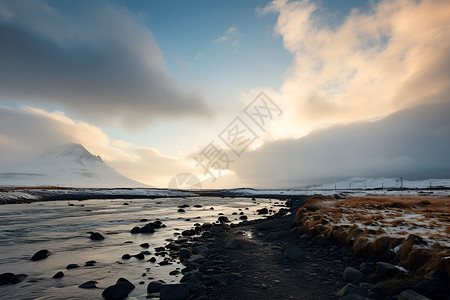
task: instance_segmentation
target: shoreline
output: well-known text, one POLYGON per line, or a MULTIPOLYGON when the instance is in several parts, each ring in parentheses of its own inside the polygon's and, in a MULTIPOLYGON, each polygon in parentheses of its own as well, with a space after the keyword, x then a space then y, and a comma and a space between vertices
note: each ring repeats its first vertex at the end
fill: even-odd
MULTIPOLYGON (((173 287, 174 291, 180 286, 187 286, 191 294, 189 299, 384 299, 411 299, 412 295, 420 299, 447 299, 449 295, 448 279, 433 271, 428 272, 424 277, 412 276, 389 262, 381 261, 374 257, 355 256, 351 248, 325 237, 309 233, 303 230, 299 224, 293 223, 296 212, 307 197, 299 197, 289 202, 290 208, 267 218, 229 226, 225 224, 201 229, 209 233, 204 237, 193 237, 192 242, 178 246, 169 245, 171 257, 179 257, 186 268, 182 270, 183 276, 180 284, 173 287)), ((149 297, 158 297, 158 294, 149 293, 149 297)))

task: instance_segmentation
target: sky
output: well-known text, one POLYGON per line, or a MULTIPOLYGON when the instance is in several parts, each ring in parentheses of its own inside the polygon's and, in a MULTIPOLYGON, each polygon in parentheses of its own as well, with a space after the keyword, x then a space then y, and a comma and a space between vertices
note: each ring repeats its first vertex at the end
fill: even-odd
POLYGON ((199 179, 204 187, 213 188, 251 187, 290 188, 329 182, 356 176, 377 177, 404 177, 408 179, 450 178, 450 30, 450 2, 443 0, 405 1, 314 1, 197 1, 88 1, 0 0, 0 167, 31 158, 61 144, 73 142, 81 144, 124 175, 151 186, 166 187, 177 174, 191 174, 199 179))

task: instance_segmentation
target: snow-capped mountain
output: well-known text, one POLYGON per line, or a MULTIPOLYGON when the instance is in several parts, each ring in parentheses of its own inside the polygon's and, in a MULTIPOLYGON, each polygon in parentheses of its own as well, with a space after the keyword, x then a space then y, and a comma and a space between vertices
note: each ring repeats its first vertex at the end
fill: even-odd
POLYGON ((146 185, 126 177, 118 172, 103 161, 100 156, 93 155, 80 144, 71 143, 57 147, 52 151, 41 155, 35 159, 14 164, 7 166, 0 166, 0 186, 44 186, 48 185, 53 186, 82 187, 103 187, 108 188, 131 187, 146 187, 146 185))

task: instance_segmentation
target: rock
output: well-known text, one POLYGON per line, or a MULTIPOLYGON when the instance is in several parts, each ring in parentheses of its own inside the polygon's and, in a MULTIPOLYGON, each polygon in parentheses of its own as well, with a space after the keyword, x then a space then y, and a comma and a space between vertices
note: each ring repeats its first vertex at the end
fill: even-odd
POLYGON ((213 233, 209 231, 204 231, 206 232, 203 232, 201 236, 204 238, 211 238, 213 237, 213 233))
POLYGON ((156 262, 156 258, 155 257, 151 257, 148 261, 152 263, 156 262))
POLYGON ((95 232, 91 234, 90 237, 91 240, 104 240, 104 239, 103 235, 99 234, 101 233, 95 232))
POLYGON ((126 283, 128 286, 130 290, 130 291, 134 289, 135 287, 135 285, 131 283, 131 282, 124 278, 119 278, 116 283, 117 284, 122 283, 126 283))
POLYGON ((348 282, 358 282, 362 280, 364 276, 362 272, 356 269, 351 267, 347 267, 344 271, 343 275, 343 279, 348 282))
POLYGON ((37 252, 32 256, 31 260, 33 261, 37 261, 42 260, 46 258, 52 253, 45 249, 37 252))
POLYGON ((162 284, 163 283, 159 282, 153 281, 154 282, 150 282, 147 287, 147 293, 151 294, 152 293, 160 292, 162 284))
POLYGON ((52 278, 60 278, 64 277, 64 273, 61 271, 57 272, 52 278))
POLYGON ((68 269, 74 269, 80 267, 78 264, 70 264, 66 266, 66 269, 70 270, 68 269))
POLYGON ((204 229, 210 229, 212 226, 213 225, 209 222, 205 222, 201 227, 204 229))
POLYGON ((124 254, 123 256, 122 254, 122 259, 127 260, 131 258, 131 255, 129 254, 124 254))
POLYGON ((196 247, 195 248, 194 246, 192 250, 194 254, 201 254, 208 251, 208 247, 204 246, 205 245, 201 245, 196 247))
POLYGON ((229 249, 235 249, 241 246, 241 242, 240 241, 236 239, 231 239, 233 240, 228 240, 225 245, 224 248, 229 249))
POLYGON ((187 284, 166 284, 161 286, 160 295, 160 299, 163 300, 174 300, 185 299, 189 297, 189 288, 185 285, 187 284))
POLYGON ((16 274, 18 275, 14 275, 11 279, 11 284, 16 284, 20 282, 25 279, 28 275, 24 274, 16 274))
POLYGON ((228 218, 225 216, 220 216, 218 219, 219 222, 221 223, 225 223, 230 222, 228 218))
POLYGON ((258 210, 257 211, 258 215, 264 214, 268 214, 269 212, 267 208, 263 208, 258 210))
POLYGON ((98 283, 95 281, 88 281, 84 283, 80 285, 79 284, 79 288, 83 288, 88 289, 93 288, 97 288, 96 284, 98 283))
POLYGON ((193 234, 191 230, 186 230, 182 231, 182 236, 192 236, 193 234))
POLYGON ((377 266, 376 273, 380 276, 392 276, 397 274, 398 272, 399 274, 399 269, 394 265, 384 262, 377 262, 377 266))
POLYGON ((349 283, 338 291, 335 295, 341 298, 348 295, 353 294, 359 295, 361 296, 365 296, 367 295, 367 291, 365 288, 358 286, 352 285, 354 284, 349 283))
POLYGON ((149 248, 149 244, 147 243, 143 243, 139 245, 143 248, 149 248))
POLYGON ((131 232, 132 234, 136 234, 141 232, 140 227, 135 226, 135 227, 132 228, 131 232))
POLYGON ((200 208, 203 206, 199 204, 197 204, 193 206, 196 208, 200 208))
POLYGON ((281 244, 281 250, 284 254, 284 251, 288 248, 293 246, 289 243, 284 242, 284 243, 281 244))
POLYGON ((147 224, 140 228, 140 233, 154 233, 155 231, 154 226, 153 228, 152 223, 148 223, 150 224, 147 224))
POLYGON ((179 209, 178 210, 179 213, 184 213, 185 211, 185 210, 181 208, 179 209))
POLYGON ((188 262, 200 264, 204 263, 206 260, 204 256, 200 254, 196 254, 198 255, 195 255, 188 259, 188 262))
POLYGON ((242 215, 238 218, 242 220, 246 220, 249 218, 247 216, 243 215, 242 215))
POLYGON ((180 271, 176 270, 172 270, 174 271, 169 272, 169 276, 170 275, 174 276, 180 274, 180 271))
POLYGON ((181 260, 183 260, 187 259, 191 256, 191 252, 187 249, 183 248, 181 250, 180 248, 179 256, 181 260))
POLYGON ((3 285, 11 283, 11 279, 15 276, 13 273, 4 273, 0 274, 0 286, 3 285))
POLYGON ((419 294, 413 290, 409 289, 404 291, 399 295, 398 300, 430 300, 430 299, 424 296, 419 294))
POLYGON ((365 297, 357 294, 351 293, 353 294, 350 294, 340 298, 340 300, 364 300, 367 298, 365 297))
POLYGON ((85 264, 85 266, 94 266, 96 262, 97 261, 91 260, 90 261, 86 261, 85 264))
POLYGON ((224 273, 220 274, 217 274, 213 275, 210 277, 210 281, 214 283, 216 282, 222 284, 222 285, 226 285, 230 279, 231 278, 231 274, 229 273, 224 273))
POLYGON ((420 292, 424 292, 429 294, 432 295, 444 294, 445 292, 445 288, 443 283, 439 277, 437 278, 429 279, 430 277, 427 278, 428 273, 423 279, 414 286, 414 290, 416 290, 420 292))
POLYGON ((301 252, 295 247, 288 247, 284 252, 284 257, 288 260, 295 261, 299 261, 303 260, 303 256, 301 252))
POLYGON ((143 253, 138 253, 140 254, 133 255, 134 257, 140 260, 146 259, 145 258, 145 257, 143 253))
POLYGON ((123 281, 119 282, 120 278, 117 283, 105 289, 102 293, 102 295, 105 299, 110 300, 120 300, 126 298, 130 292, 134 289, 134 284, 132 289, 128 283, 123 281))

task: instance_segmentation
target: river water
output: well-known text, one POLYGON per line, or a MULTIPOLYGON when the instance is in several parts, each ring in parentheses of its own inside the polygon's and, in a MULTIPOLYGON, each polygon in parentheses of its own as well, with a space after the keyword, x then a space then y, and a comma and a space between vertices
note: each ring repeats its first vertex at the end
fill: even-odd
MULTIPOLYGON (((167 283, 178 283, 182 275, 172 276, 168 272, 184 267, 180 263, 164 266, 146 261, 154 255, 147 256, 143 261, 133 257, 129 260, 121 260, 122 254, 137 254, 144 250, 154 253, 154 248, 166 245, 170 239, 177 239, 177 233, 192 227, 194 223, 215 222, 218 217, 218 213, 222 213, 237 224, 239 215, 232 215, 243 211, 249 220, 262 217, 255 210, 265 207, 269 208, 281 202, 277 200, 261 199, 255 202, 248 198, 226 198, 196 197, 194 198, 177 198, 117 200, 101 200, 38 202, 27 204, 0 205, 0 273, 28 274, 27 278, 18 284, 0 286, 0 299, 102 299, 101 293, 103 289, 115 283, 119 277, 125 277, 137 286, 129 296, 145 300, 147 283, 154 280, 163 280, 167 283), (147 223, 139 222, 143 218, 153 221, 160 220, 168 227, 159 229, 153 234, 131 234, 130 230, 135 226, 142 226, 147 223), (48 249, 52 254, 46 259, 35 262, 30 260, 31 256, 40 249, 48 249), (97 281, 99 289, 82 289, 77 286, 89 280, 97 281), (102 241, 92 241, 89 237, 88 231, 99 232, 106 238, 102 241), (65 277, 58 279, 52 279, 53 274, 63 270, 65 277), (189 204, 184 213, 177 212, 178 206, 184 204, 189 204), (79 268, 66 270, 67 264, 79 264, 79 268), (95 266, 84 266, 85 261, 96 260, 95 266), (139 246, 143 242, 150 243, 150 248, 144 249, 139 246), (192 205, 203 205, 197 209, 192 205), (146 284, 139 284, 142 280, 146 284)), ((158 262, 164 258, 156 256, 158 262)))

